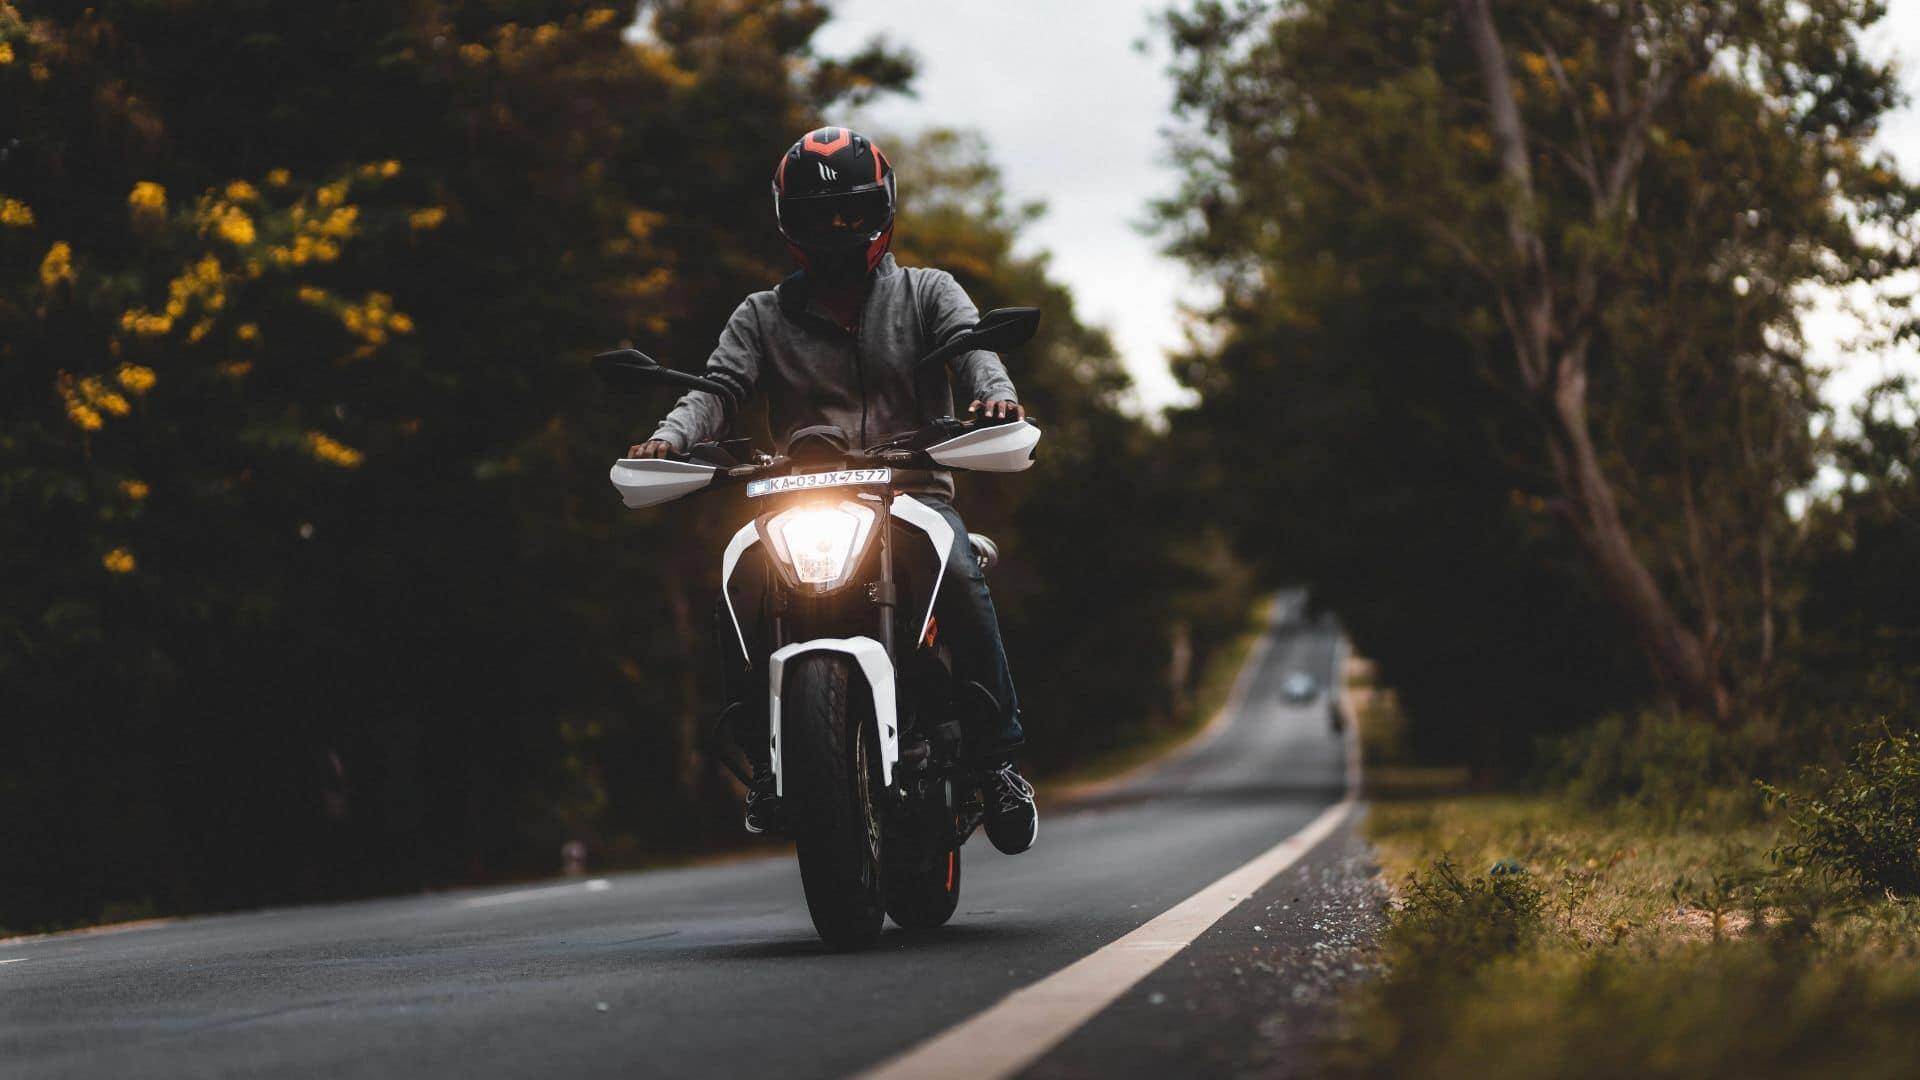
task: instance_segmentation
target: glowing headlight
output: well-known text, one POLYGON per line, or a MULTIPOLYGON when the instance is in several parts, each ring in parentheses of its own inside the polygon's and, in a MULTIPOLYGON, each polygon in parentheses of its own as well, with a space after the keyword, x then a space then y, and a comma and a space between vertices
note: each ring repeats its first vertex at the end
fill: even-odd
POLYGON ((814 587, 816 592, 826 592, 843 583, 858 562, 876 517, 873 509, 852 499, 833 504, 793 507, 766 518, 762 527, 776 558, 789 569, 800 584, 814 587))

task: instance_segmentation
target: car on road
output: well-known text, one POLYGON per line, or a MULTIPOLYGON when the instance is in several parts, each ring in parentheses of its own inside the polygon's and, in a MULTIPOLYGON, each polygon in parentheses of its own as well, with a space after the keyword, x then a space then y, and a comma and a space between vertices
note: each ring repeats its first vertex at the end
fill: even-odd
POLYGON ((1319 694, 1319 685, 1313 676, 1303 671, 1294 671, 1285 678, 1282 685, 1282 694, 1289 703, 1302 704, 1312 701, 1319 694))

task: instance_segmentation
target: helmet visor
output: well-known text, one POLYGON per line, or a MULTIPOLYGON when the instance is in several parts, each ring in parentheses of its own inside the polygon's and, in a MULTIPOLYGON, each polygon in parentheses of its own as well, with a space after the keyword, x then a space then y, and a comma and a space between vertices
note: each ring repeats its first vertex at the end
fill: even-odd
POLYGON ((885 187, 876 186, 865 190, 827 195, 782 198, 778 207, 781 226, 790 240, 803 245, 829 245, 866 242, 885 229, 890 220, 892 208, 890 194, 885 187))

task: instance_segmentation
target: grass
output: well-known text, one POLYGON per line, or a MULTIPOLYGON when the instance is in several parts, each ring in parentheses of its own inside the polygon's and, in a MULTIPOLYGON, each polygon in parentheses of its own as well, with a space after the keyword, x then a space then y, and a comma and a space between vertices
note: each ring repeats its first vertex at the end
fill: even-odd
POLYGON ((1327 1048, 1330 1067, 1344 1074, 1439 1077, 1830 1076, 1896 1077, 1920 1074, 1920 909, 1908 901, 1870 897, 1769 857, 1793 835, 1785 815, 1751 811, 1722 818, 1649 813, 1631 806, 1598 811, 1558 795, 1426 797, 1374 805, 1368 827, 1397 898, 1381 948, 1386 974, 1350 1000, 1347 1032, 1327 1048))

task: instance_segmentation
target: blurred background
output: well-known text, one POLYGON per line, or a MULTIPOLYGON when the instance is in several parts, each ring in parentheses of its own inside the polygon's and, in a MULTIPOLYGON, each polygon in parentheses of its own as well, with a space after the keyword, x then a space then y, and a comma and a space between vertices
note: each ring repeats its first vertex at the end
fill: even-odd
POLYGON ((901 169, 900 260, 951 269, 981 306, 1042 306, 1042 336, 1010 360, 1024 400, 1049 434, 1036 470, 961 491, 968 522, 1007 545, 994 586, 1042 773, 1182 732, 1198 719, 1200 674, 1241 634, 1266 588, 1301 582, 1346 624, 1409 718, 1385 755, 1463 767, 1483 784, 1568 774, 1599 788, 1739 782, 1841 755, 1867 719, 1911 726, 1920 655, 1920 442, 1910 388, 1916 158, 1920 137, 1896 53, 1920 34, 1920 3, 1658 4, 1524 0, 1472 23, 1452 0, 930 5, 785 1, 0 2, 0 928, 17 929, 551 874, 574 842, 594 867, 643 865, 739 843, 736 789, 699 750, 714 701, 711 606, 719 552, 738 512, 718 502, 625 513, 604 469, 667 405, 604 396, 585 358, 620 341, 696 369, 737 301, 787 272, 767 193, 771 165, 798 134, 825 121, 861 125, 901 169))

